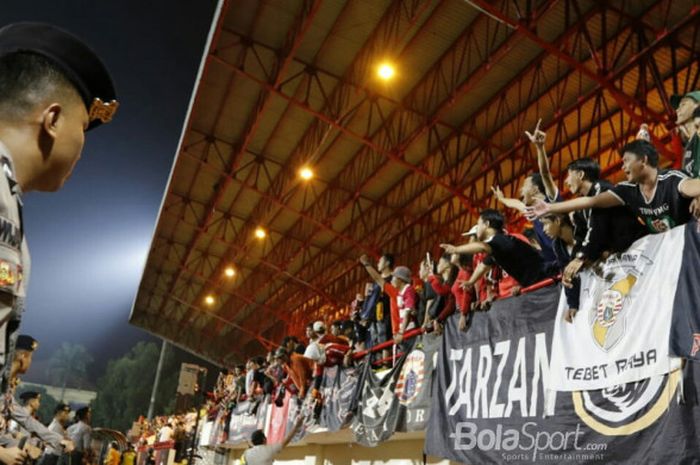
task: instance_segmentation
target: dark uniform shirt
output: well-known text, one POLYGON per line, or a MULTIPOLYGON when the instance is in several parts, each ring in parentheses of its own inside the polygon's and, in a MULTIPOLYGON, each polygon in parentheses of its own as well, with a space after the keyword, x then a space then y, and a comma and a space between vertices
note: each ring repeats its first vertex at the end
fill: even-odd
MULTIPOLYGON (((574 255, 582 247, 590 241, 591 217, 592 209, 585 209, 573 212, 574 237, 577 244, 574 251, 574 255)), ((614 187, 613 183, 603 180, 599 180, 594 182, 589 190, 586 194, 586 197, 593 197, 614 187)))
POLYGON ((683 168, 692 178, 700 178, 700 137, 696 132, 689 140, 686 145, 685 148, 683 160, 683 168))
POLYGON ((685 173, 675 170, 658 171, 656 187, 652 198, 648 200, 643 195, 638 184, 627 182, 622 182, 616 185, 610 192, 614 195, 640 218, 642 219, 649 232, 654 233, 664 232, 678 225, 687 223, 691 217, 689 210, 691 200, 680 195, 680 185, 689 178, 685 173))
POLYGON ((514 278, 524 287, 534 284, 548 277, 547 268, 543 259, 536 249, 527 243, 510 235, 498 233, 491 238, 485 241, 490 246, 492 251, 490 255, 495 261, 497 265, 514 278))
MULTIPOLYGON (((646 234, 646 229, 626 206, 620 206, 604 209, 587 209, 574 212, 573 217, 575 244, 572 257, 581 252, 586 259, 597 260, 604 251, 619 252, 625 250, 636 240, 646 234)), ((586 196, 592 197, 612 189, 614 185, 606 180, 599 180, 593 183, 586 196)))

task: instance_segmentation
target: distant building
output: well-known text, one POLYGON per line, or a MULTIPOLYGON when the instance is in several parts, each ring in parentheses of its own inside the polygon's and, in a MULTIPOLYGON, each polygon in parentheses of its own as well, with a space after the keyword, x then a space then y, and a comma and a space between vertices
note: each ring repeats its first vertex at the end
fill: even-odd
MULTIPOLYGON (((89 405, 97 396, 97 392, 94 391, 70 388, 65 388, 65 392, 63 394, 63 401, 73 407, 89 405)), ((60 401, 63 388, 60 387, 28 382, 22 382, 21 385, 24 390, 45 390, 47 394, 60 401)))

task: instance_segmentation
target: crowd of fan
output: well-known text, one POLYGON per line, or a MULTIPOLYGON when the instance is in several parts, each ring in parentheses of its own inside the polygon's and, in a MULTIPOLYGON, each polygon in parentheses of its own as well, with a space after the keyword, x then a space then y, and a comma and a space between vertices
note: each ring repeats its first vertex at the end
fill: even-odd
POLYGON ((149 452, 147 461, 155 461, 153 446, 157 443, 172 443, 175 452, 175 462, 178 463, 186 458, 186 450, 192 443, 196 425, 196 418, 197 414, 194 410, 185 414, 155 417, 150 421, 143 417, 139 418, 132 427, 128 435, 129 439, 137 449, 141 449, 145 448, 149 452))
POLYGON ((527 177, 520 188, 520 199, 507 198, 498 186, 492 187, 496 200, 506 208, 517 210, 531 221, 532 227, 521 234, 507 230, 503 213, 494 209, 481 210, 477 223, 466 233, 467 243, 461 245, 441 244, 444 253, 435 259, 428 253, 418 266, 417 275, 405 266, 396 266, 393 254, 383 254, 374 265, 366 255, 359 259, 371 280, 352 302, 350 320, 335 321, 328 332, 323 322, 317 321, 306 328, 306 342, 289 335, 278 349, 221 374, 212 403, 229 407, 242 400, 256 400, 269 393, 279 405, 287 389, 301 401, 310 388, 313 399, 318 399, 323 368, 335 365, 352 365, 355 353, 386 343, 381 354, 373 354, 379 366, 393 359, 392 348, 402 352, 410 350, 414 339, 404 337, 408 331, 419 328, 440 333, 445 319, 456 312, 460 315, 458 326, 461 331, 468 330, 474 312, 488 310, 495 299, 517 295, 523 289, 559 276, 564 284, 569 309, 565 314, 566 321, 573 322, 579 305, 579 272, 614 253, 624 251, 636 240, 647 234, 663 233, 700 215, 700 90, 675 99, 678 129, 685 145, 682 170, 663 170, 659 168, 659 156, 646 126, 642 126, 635 140, 621 148, 622 168, 626 181, 614 185, 602 179, 600 165, 591 158, 577 158, 566 167, 564 184, 574 199, 564 201, 552 174, 545 148, 546 135, 538 124, 533 133, 525 132, 537 151, 538 170, 527 177))

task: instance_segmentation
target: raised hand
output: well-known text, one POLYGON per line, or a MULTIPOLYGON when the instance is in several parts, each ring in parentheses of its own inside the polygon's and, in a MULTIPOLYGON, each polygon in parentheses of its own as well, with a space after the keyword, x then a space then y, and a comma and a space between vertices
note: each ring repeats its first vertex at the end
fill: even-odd
POLYGON ((369 257, 365 254, 363 254, 359 259, 360 263, 364 266, 370 265, 371 263, 369 257))
POLYGON ((637 140, 644 140, 651 143, 651 139, 648 125, 645 123, 641 124, 641 125, 636 137, 637 140))
POLYGON ((537 123, 536 127, 532 133, 525 131, 525 133, 529 140, 539 148, 544 148, 545 141, 546 137, 546 133, 540 130, 541 118, 540 118, 537 123))
POLYGON ((456 246, 455 246, 451 244, 440 244, 440 247, 445 250, 446 253, 451 254, 455 254, 456 252, 456 246))
POLYGON ((505 197, 499 186, 495 185, 497 186, 492 186, 491 189, 493 193, 496 197, 498 201, 502 201, 505 197))
POLYGON ((545 215, 549 212, 549 204, 540 199, 541 200, 537 200, 534 204, 525 208, 525 215, 528 220, 532 221, 545 215))

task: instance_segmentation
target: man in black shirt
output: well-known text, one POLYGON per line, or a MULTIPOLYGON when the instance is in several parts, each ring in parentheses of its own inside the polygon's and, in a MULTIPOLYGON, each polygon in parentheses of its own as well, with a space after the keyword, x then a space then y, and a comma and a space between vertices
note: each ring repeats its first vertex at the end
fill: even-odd
POLYGON ((646 225, 648 234, 664 232, 677 225, 683 224, 691 220, 690 206, 692 198, 700 197, 700 179, 690 179, 685 173, 674 170, 658 170, 658 153, 651 143, 641 140, 636 140, 623 147, 623 168, 628 180, 620 183, 610 190, 591 197, 583 197, 555 204, 540 202, 526 209, 526 215, 530 218, 541 217, 550 213, 564 213, 593 208, 609 208, 624 205, 646 225))
MULTIPOLYGON (((565 285, 571 285, 571 277, 577 273, 586 261, 592 262, 600 258, 604 251, 619 252, 625 250, 636 240, 645 234, 645 229, 630 210, 623 206, 619 206, 607 209, 586 209, 574 212, 573 219, 575 243, 571 255, 572 260, 563 272, 563 280, 565 285)), ((610 182, 599 179, 600 173, 600 165, 591 158, 585 157, 572 161, 567 168, 567 176, 564 182, 572 194, 579 196, 593 197, 614 187, 610 182)))
POLYGON ((490 255, 500 267, 517 280, 521 286, 526 287, 543 280, 552 275, 548 270, 542 257, 529 243, 503 233, 504 220, 502 214, 494 209, 486 209, 481 212, 477 225, 476 241, 458 246, 450 244, 441 244, 442 248, 449 254, 465 254, 486 253, 490 255))

